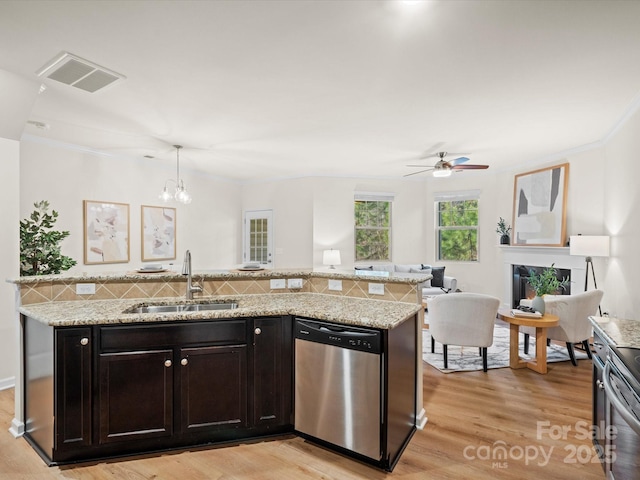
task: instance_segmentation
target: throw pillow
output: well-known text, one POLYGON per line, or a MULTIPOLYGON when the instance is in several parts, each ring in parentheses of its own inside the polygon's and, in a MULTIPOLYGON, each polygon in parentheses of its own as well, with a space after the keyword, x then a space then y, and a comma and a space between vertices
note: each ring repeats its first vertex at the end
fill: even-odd
POLYGON ((373 271, 373 266, 368 266, 370 267, 354 267, 356 271, 357 270, 368 270, 373 271))
POLYGON ((444 275, 445 267, 432 267, 431 272, 431 273, 433 277, 431 282, 432 286, 437 287, 444 287, 444 275))

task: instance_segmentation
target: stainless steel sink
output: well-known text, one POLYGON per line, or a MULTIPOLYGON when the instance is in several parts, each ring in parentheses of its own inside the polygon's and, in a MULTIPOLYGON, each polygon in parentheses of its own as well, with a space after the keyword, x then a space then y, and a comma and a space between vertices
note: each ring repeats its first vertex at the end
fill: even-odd
POLYGON ((236 309, 239 304, 231 302, 232 303, 208 303, 186 304, 156 305, 152 305, 135 307, 125 310, 125 313, 174 313, 191 312, 206 311, 225 310, 236 309))

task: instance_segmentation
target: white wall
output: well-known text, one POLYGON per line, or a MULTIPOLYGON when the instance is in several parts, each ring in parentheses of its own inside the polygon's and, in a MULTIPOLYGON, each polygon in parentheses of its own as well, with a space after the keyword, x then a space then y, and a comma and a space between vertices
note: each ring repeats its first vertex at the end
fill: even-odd
MULTIPOLYGON (((0 117, 0 176, 2 183, 0 190, 0 220, 3 226, 0 233, 0 389, 10 387, 20 376, 18 357, 19 336, 18 331, 18 319, 15 309, 15 288, 13 284, 5 283, 5 280, 17 277, 19 273, 19 167, 20 145, 19 140, 39 91, 39 84, 0 69, 0 103, 2 110, 0 117)), ((20 404, 21 398, 16 396, 16 406, 20 404)))
MULTIPOLYGON (((313 224, 313 200, 312 179, 302 178, 243 185, 242 190, 242 212, 257 210, 272 210, 274 226, 274 268, 310 268, 312 264, 313 224)), ((241 237, 238 248, 242 248, 241 237)))
MULTIPOLYGON (((36 139, 23 140, 20 161, 20 218, 26 218, 34 208, 33 203, 46 199, 59 214, 56 229, 70 231, 70 236, 62 242, 62 252, 79 262, 68 272, 129 271, 141 265, 141 205, 161 206, 165 204, 157 198, 167 178, 175 178, 173 168, 160 168, 150 160, 133 160, 129 158, 109 157, 67 146, 45 143, 36 139), (129 204, 130 220, 130 262, 100 265, 83 265, 83 200, 109 201, 129 204)), ((194 199, 190 206, 170 202, 168 206, 177 207, 177 259, 161 263, 174 262, 177 268, 181 267, 184 250, 191 249, 194 270, 221 268, 233 266, 241 261, 238 240, 241 228, 240 187, 236 184, 201 175, 195 175, 185 169, 181 176, 194 199)))
POLYGON ((418 263, 425 262, 425 226, 424 204, 425 194, 424 182, 413 180, 391 180, 321 177, 313 179, 313 266, 322 267, 322 251, 331 248, 340 249, 343 268, 352 268, 355 260, 354 240, 354 192, 395 193, 392 209, 392 261, 396 263, 418 263))
POLYGON ((0 190, 0 203, 2 207, 0 217, 3 227, 0 231, 0 302, 0 389, 11 386, 18 375, 17 371, 18 363, 18 322, 15 310, 15 288, 13 284, 5 283, 6 279, 16 278, 19 274, 19 222, 18 207, 19 191, 18 187, 19 171, 19 141, 0 138, 0 174, 3 180, 0 190))
POLYGON ((637 182, 640 177, 640 162, 638 162, 638 153, 640 149, 640 112, 636 112, 606 146, 602 160, 605 167, 604 182, 605 225, 608 234, 612 235, 611 254, 606 271, 604 288, 610 314, 623 318, 640 319, 640 297, 636 288, 638 272, 640 272, 640 255, 638 246, 640 235, 640 215, 637 210, 640 203, 640 189, 637 182))

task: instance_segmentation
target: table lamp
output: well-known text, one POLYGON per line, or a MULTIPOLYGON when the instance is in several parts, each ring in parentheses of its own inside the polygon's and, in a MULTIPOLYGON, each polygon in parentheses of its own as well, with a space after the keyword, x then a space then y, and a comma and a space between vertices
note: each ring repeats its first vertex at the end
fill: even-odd
POLYGON ((323 250, 323 265, 329 265, 329 269, 335 269, 335 265, 341 265, 340 250, 329 249, 331 250, 323 250))

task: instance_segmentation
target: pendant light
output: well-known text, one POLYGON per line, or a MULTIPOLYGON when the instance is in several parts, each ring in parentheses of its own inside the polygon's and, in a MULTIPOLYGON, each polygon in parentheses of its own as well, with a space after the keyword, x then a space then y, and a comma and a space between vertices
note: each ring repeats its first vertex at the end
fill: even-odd
POLYGON ((162 201, 167 202, 172 199, 184 204, 188 204, 192 202, 192 197, 187 191, 183 181, 180 178, 179 150, 183 147, 180 145, 173 145, 176 150, 177 157, 176 166, 176 180, 168 179, 165 183, 164 188, 159 197, 162 201), (173 193, 170 193, 167 186, 168 182, 172 182, 175 183, 175 189, 173 193))

